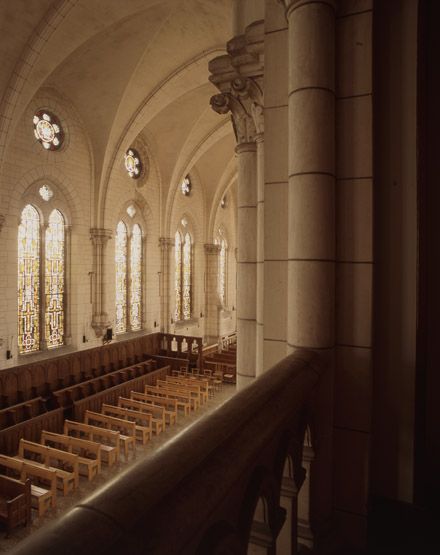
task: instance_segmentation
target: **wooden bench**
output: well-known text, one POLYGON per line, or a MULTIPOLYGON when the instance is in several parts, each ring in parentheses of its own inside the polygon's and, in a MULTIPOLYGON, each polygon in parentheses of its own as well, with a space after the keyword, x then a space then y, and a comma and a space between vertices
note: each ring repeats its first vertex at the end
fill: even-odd
POLYGON ((79 422, 65 420, 64 425, 64 434, 82 439, 86 439, 92 442, 98 442, 101 446, 101 460, 105 461, 108 465, 110 467, 119 460, 120 446, 120 432, 110 430, 100 427, 92 426, 79 422))
POLYGON ((42 467, 51 468, 56 470, 57 482, 58 488, 62 490, 64 496, 78 487, 79 478, 78 465, 78 457, 73 454, 36 443, 27 440, 21 439, 19 446, 19 453, 15 458, 26 462, 31 461, 32 463, 42 467), (71 470, 66 470, 66 468, 71 468, 71 470))
POLYGON ((78 456, 79 474, 86 476, 90 482, 101 471, 101 444, 85 440, 62 434, 52 433, 54 432, 42 431, 40 442, 44 445, 72 453, 78 456))
MULTIPOLYGON (((176 399, 164 397, 156 395, 149 394, 144 392, 145 399, 150 401, 152 404, 164 407, 167 410, 176 413, 176 420, 177 422, 178 406, 178 402, 176 399)), ((188 415, 190 411, 190 407, 188 405, 188 415)))
POLYGON ((178 394, 174 392, 167 391, 163 388, 156 386, 145 386, 144 390, 145 394, 151 395, 160 398, 168 399, 172 399, 177 401, 177 407, 184 411, 185 416, 190 414, 191 408, 191 403, 187 396, 183 396, 178 394))
POLYGON ((131 392, 130 397, 131 399, 143 402, 153 406, 158 406, 163 409, 164 420, 165 420, 164 424, 168 423, 170 425, 175 424, 177 420, 177 410, 171 410, 163 405, 154 403, 157 398, 152 401, 151 399, 152 397, 143 393, 131 392))
POLYGON ((20 460, 13 457, 9 457, 5 455, 0 455, 0 467, 8 472, 11 472, 22 480, 31 479, 31 503, 33 508, 37 509, 39 517, 43 516, 47 509, 52 508, 56 506, 56 500, 57 478, 55 469, 51 469, 39 466, 30 462, 20 460))
POLYGON ((4 476, 0 476, 0 522, 6 523, 7 533, 8 537, 13 528, 21 524, 27 525, 31 519, 31 481, 28 479, 23 482, 4 476))
POLYGON ((149 405, 146 403, 122 397, 119 397, 118 404, 119 407, 126 408, 131 410, 143 412, 151 415, 151 421, 153 432, 157 435, 162 432, 165 428, 165 420, 164 411, 163 407, 156 407, 158 406, 149 405))
POLYGON ((85 425, 87 424, 105 428, 109 430, 118 431, 120 434, 120 441, 124 448, 124 455, 126 460, 128 460, 129 452, 130 448, 135 456, 136 446, 136 425, 134 422, 110 416, 104 414, 86 410, 84 418, 85 425))
POLYGON ((188 389, 186 387, 173 384, 170 384, 164 380, 157 380, 156 385, 161 389, 167 392, 171 393, 175 393, 181 396, 185 400, 191 404, 191 409, 194 410, 198 409, 200 407, 200 403, 199 396, 188 389))
POLYGON ((199 397, 200 405, 206 403, 208 400, 208 387, 206 383, 200 382, 196 382, 195 379, 185 378, 184 379, 177 377, 167 376, 165 382, 172 384, 180 385, 193 392, 199 397))
POLYGON ((101 410, 102 413, 106 415, 124 419, 134 422, 136 425, 136 429, 137 439, 141 441, 145 445, 152 437, 152 415, 112 405, 103 404, 101 410))

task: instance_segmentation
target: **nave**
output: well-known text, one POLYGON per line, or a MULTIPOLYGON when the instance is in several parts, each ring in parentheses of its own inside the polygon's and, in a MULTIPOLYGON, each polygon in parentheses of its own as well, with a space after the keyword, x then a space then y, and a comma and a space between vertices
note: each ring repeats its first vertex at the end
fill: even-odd
MULTIPOLYGON (((209 414, 235 394, 235 378, 223 371, 233 367, 232 361, 235 357, 235 345, 216 355, 216 344, 207 349, 203 359, 205 367, 189 369, 188 360, 180 358, 180 353, 174 352, 174 357, 157 357, 172 364, 155 370, 151 359, 133 366, 147 368, 145 377, 150 385, 145 385, 142 393, 128 390, 137 385, 138 378, 130 379, 129 366, 121 369, 128 379, 99 392, 86 395, 72 404, 60 407, 64 414, 71 417, 64 419, 61 432, 65 435, 43 430, 32 442, 20 438, 18 456, 12 457, 0 454, 0 470, 2 476, 24 473, 32 482, 32 509, 31 520, 25 528, 15 527, 0 544, 0 552, 7 552, 26 536, 60 518, 66 512, 90 495, 98 493, 105 485, 149 456, 201 418, 209 414), (47 498, 48 472, 53 472, 52 498, 42 499, 42 491, 47 498), (81 473, 81 464, 86 461, 97 467, 91 472, 89 467, 81 473), (41 455, 46 450, 50 451, 46 460, 41 461, 41 455), (117 398, 117 403, 107 404, 102 401, 117 398), (117 453, 112 436, 117 436, 117 453), (79 455, 79 469, 73 451, 79 455), (69 479, 58 482, 58 478, 65 478, 71 472, 69 479), (93 447, 98 447, 98 456, 93 452, 93 447), (127 393, 125 398, 120 395, 123 390, 127 393), (136 433, 148 430, 148 435, 136 433), (86 410, 92 406, 96 411, 86 410)), ((32 418, 24 422, 22 428, 26 437, 26 428, 32 430, 32 418)), ((57 404, 62 404, 65 395, 56 395, 59 391, 54 391, 57 404)), ((116 374, 113 370, 102 375, 108 377, 116 374)), ((8 432, 7 426, 0 432, 4 437, 8 432)), ((82 387, 90 380, 77 383, 82 387)))

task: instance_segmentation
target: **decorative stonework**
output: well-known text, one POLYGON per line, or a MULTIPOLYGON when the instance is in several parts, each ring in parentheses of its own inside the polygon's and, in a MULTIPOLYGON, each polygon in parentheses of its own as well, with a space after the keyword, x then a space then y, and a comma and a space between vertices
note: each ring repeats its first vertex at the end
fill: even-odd
POLYGON ((221 249, 220 245, 214 243, 212 244, 204 244, 205 253, 209 255, 218 255, 221 249))
POLYGON ((135 149, 131 148, 127 150, 124 156, 124 162, 126 170, 129 176, 134 179, 138 179, 141 175, 142 169, 142 164, 140 156, 138 152, 135 149))
POLYGON ((49 150, 57 150, 61 147, 64 137, 64 133, 58 118, 53 114, 45 110, 38 110, 33 117, 34 131, 35 138, 40 142, 44 149, 49 150))
POLYGON ((39 194, 42 199, 47 202, 53 197, 53 192, 51 188, 47 185, 43 185, 43 186, 39 188, 39 194))
POLYGON ((231 112, 233 125, 236 138, 238 144, 254 142, 257 135, 264 133, 264 101, 262 88, 264 72, 264 28, 260 21, 247 27, 245 34, 231 39, 227 45, 228 55, 222 55, 212 60, 208 66, 211 73, 210 80, 220 90, 220 94, 215 95, 211 98, 210 103, 213 110, 220 114, 231 112))

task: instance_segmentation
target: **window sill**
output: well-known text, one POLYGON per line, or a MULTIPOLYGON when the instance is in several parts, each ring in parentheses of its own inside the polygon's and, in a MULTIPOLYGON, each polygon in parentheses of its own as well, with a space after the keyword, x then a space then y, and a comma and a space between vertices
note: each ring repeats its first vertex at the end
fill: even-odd
POLYGON ((176 328, 193 327, 191 326, 199 325, 199 318, 190 318, 192 319, 175 321, 174 324, 176 328))

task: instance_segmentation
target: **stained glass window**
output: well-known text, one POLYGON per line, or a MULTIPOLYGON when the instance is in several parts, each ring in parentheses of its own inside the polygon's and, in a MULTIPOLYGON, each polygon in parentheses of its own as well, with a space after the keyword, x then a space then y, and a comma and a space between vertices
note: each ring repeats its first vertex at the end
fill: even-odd
POLYGON ((219 297, 222 305, 226 305, 226 257, 227 253, 226 251, 227 247, 225 239, 222 239, 220 243, 219 260, 219 270, 218 281, 219 297))
POLYGON ((52 197, 53 196, 53 192, 51 188, 47 185, 43 185, 40 189, 39 187, 39 194, 44 201, 48 202, 52 197))
POLYGON ((137 151, 133 149, 129 149, 124 155, 124 159, 125 167, 130 177, 136 179, 140 177, 142 168, 142 164, 139 155, 137 151))
POLYGON ((181 190, 183 195, 188 196, 190 194, 192 186, 191 181, 189 175, 187 175, 183 180, 181 184, 181 190))
POLYGON ((177 321, 182 319, 182 240, 180 232, 176 232, 175 239, 175 287, 176 299, 175 320, 177 321))
POLYGON ((115 334, 127 332, 127 313, 126 309, 127 301, 127 229, 124 223, 120 221, 117 226, 116 234, 115 257, 116 279, 116 313, 115 334))
POLYGON ((131 283, 130 292, 130 326, 133 331, 141 329, 142 291, 142 231, 137 223, 133 227, 130 245, 130 278, 131 283))
POLYGON ((60 122, 56 116, 44 110, 38 110, 33 118, 34 130, 35 138, 39 141, 46 150, 56 150, 60 148, 63 142, 64 134, 60 122))
POLYGON ((182 305, 183 319, 187 320, 191 318, 191 240, 190 235, 186 233, 183 246, 183 262, 182 279, 183 283, 182 290, 182 305))
POLYGON ((39 350, 40 337, 39 314, 40 300, 39 296, 40 282, 39 274, 40 270, 40 219, 37 211, 32 205, 28 205, 22 210, 21 221, 18 230, 18 341, 19 353, 26 353, 39 350))
POLYGON ((64 219, 61 213, 57 210, 53 210, 49 218, 49 223, 45 235, 45 336, 48 348, 58 347, 64 343, 64 268, 65 262, 64 239, 64 219))

